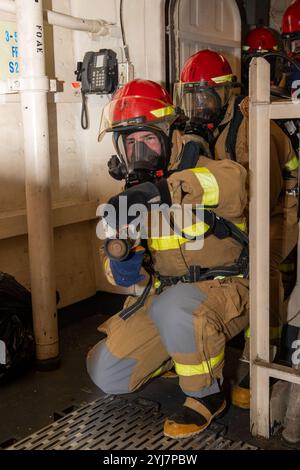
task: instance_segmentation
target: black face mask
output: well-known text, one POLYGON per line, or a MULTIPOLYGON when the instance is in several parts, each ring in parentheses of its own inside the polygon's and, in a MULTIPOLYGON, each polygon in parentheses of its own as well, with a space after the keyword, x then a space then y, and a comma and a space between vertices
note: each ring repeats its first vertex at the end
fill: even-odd
MULTIPOLYGON (((222 105, 220 98, 216 92, 213 89, 211 90, 200 93, 199 102, 199 111, 197 114, 197 99, 195 99, 196 102, 195 107, 195 116, 194 116, 196 121, 199 120, 199 122, 206 123, 213 122, 219 114, 221 109, 222 105)), ((197 98, 197 92, 194 96, 197 98)))
POLYGON ((112 156, 108 163, 109 173, 114 179, 121 180, 125 180, 127 187, 147 181, 154 181, 166 175, 171 152, 171 144, 170 139, 165 133, 151 130, 159 139, 161 146, 161 155, 154 151, 143 142, 136 141, 133 146, 130 159, 127 158, 126 151, 126 136, 134 132, 141 131, 145 131, 145 126, 130 129, 130 132, 121 134, 115 133, 114 138, 115 145, 118 155, 112 156))
POLYGON ((213 125, 213 128, 217 127, 220 124, 224 117, 228 106, 227 103, 224 107, 220 108, 213 114, 206 114, 204 119, 203 119, 196 117, 192 117, 190 121, 189 126, 192 130, 194 130, 196 134, 200 133, 201 136, 201 129, 205 129, 203 130, 211 132, 210 131, 209 125, 213 125))
POLYGON ((156 173, 157 170, 141 169, 137 169, 129 173, 128 172, 125 164, 119 159, 117 155, 112 155, 108 162, 108 169, 110 176, 116 180, 120 181, 125 180, 125 188, 128 188, 137 184, 141 184, 141 183, 149 181, 153 182, 159 178, 156 173))
POLYGON ((159 154, 150 148, 143 142, 139 142, 135 142, 130 160, 128 163, 129 171, 144 170, 154 171, 156 170, 163 169, 165 165, 163 156, 159 154))

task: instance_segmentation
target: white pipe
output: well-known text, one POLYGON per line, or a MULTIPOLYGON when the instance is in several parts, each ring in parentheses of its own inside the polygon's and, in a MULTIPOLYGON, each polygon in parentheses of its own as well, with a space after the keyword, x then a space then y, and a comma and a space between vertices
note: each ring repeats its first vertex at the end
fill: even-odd
POLYGON ((30 267, 32 302, 33 300, 33 318, 37 360, 42 361, 57 358, 59 353, 56 305, 53 235, 51 201, 51 189, 48 121, 47 106, 47 93, 49 89, 49 82, 45 74, 45 50, 43 26, 43 11, 42 0, 26 0, 26 8, 24 8, 24 0, 15 0, 18 35, 20 66, 20 77, 23 81, 23 86, 20 92, 23 122, 25 166, 26 170, 26 200, 30 267))
POLYGON ((92 20, 75 17, 68 15, 48 10, 45 13, 45 15, 49 24, 62 27, 73 30, 86 31, 91 33, 95 33, 104 36, 109 34, 109 27, 113 24, 101 19, 97 20, 92 20))
MULTIPOLYGON (((84 31, 100 35, 105 36, 109 35, 114 24, 101 19, 96 20, 86 19, 75 17, 57 12, 45 10, 44 15, 45 19, 49 24, 62 27, 73 30, 84 31)), ((0 11, 3 11, 11 13, 15 13, 16 9, 16 5, 15 1, 11 0, 0 0, 0 11)), ((27 9, 27 3, 26 6, 27 9)))

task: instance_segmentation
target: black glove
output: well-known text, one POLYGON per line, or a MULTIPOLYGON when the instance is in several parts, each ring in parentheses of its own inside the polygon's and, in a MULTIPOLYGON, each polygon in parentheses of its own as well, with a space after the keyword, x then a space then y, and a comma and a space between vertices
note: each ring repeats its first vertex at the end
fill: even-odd
POLYGON ((135 204, 141 204, 144 208, 144 212, 148 211, 151 207, 151 204, 159 204, 163 203, 171 205, 171 198, 166 180, 162 179, 157 183, 147 182, 136 185, 109 199, 108 204, 114 207, 116 216, 116 220, 112 221, 112 217, 109 217, 110 211, 108 211, 108 216, 105 217, 106 221, 112 228, 117 229, 121 226, 130 224, 136 217, 136 214, 130 215, 128 213, 130 208, 135 204))
POLYGON ((120 181, 126 178, 127 173, 125 165, 120 160, 117 155, 112 155, 107 164, 109 173, 113 178, 120 181))

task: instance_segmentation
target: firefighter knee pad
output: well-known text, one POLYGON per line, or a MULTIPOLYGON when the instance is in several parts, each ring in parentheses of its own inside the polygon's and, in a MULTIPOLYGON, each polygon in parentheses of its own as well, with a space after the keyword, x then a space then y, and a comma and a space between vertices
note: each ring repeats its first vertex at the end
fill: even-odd
POLYGON ((89 352, 87 356, 87 371, 92 381, 104 392, 108 394, 122 394, 131 392, 130 385, 133 370, 136 364, 136 360, 132 359, 115 357, 109 350, 105 340, 102 340, 93 347, 89 352))
POLYGON ((170 355, 175 352, 180 353, 192 353, 196 351, 194 328, 194 320, 193 313, 197 307, 201 304, 205 297, 201 290, 189 284, 178 283, 178 284, 166 290, 155 299, 152 304, 150 310, 150 316, 159 331, 162 341, 170 355))

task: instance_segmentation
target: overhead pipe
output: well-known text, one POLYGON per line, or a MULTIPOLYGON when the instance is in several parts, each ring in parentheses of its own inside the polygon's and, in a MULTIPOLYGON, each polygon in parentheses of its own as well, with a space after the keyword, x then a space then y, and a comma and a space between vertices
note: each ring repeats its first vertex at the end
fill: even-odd
POLYGON ((9 13, 15 13, 15 8, 16 10, 15 3, 15 2, 11 0, 0 0, 0 11, 3 11, 9 13))
POLYGON ((46 10, 44 14, 46 19, 49 24, 62 27, 73 30, 84 31, 105 36, 109 34, 109 27, 114 24, 101 19, 95 20, 84 19, 52 11, 46 10))
POLYGON ((57 364, 59 354, 56 297, 51 195, 49 136, 47 105, 47 94, 49 90, 49 82, 45 70, 45 50, 43 24, 43 9, 42 0, 26 0, 26 8, 24 8, 24 0, 15 0, 20 67, 20 80, 22 84, 20 92, 23 122, 26 190, 26 199, 29 253, 34 332, 36 344, 36 355, 38 362, 42 365, 53 365, 57 364))
MULTIPOLYGON (((44 10, 44 19, 51 25, 63 27, 71 30, 84 31, 102 36, 106 36, 113 33, 113 37, 114 36, 118 35, 116 30, 115 23, 108 22, 104 20, 100 19, 96 20, 90 19, 85 19, 49 10, 44 10)), ((16 2, 12 0, 0 0, 0 11, 4 11, 10 13, 16 13, 16 2)), ((26 6, 27 9, 27 3, 26 6)))

